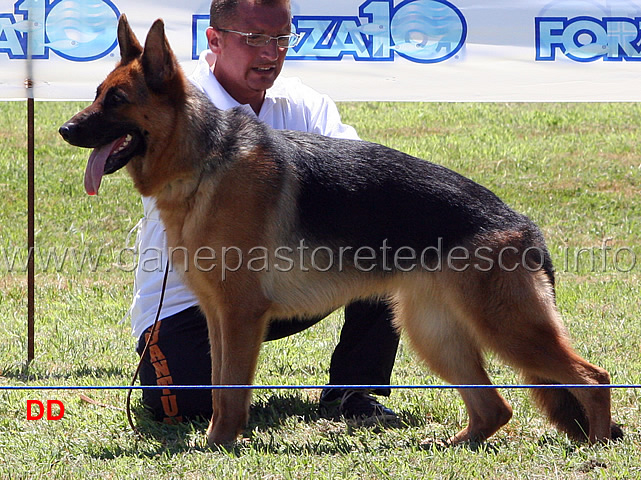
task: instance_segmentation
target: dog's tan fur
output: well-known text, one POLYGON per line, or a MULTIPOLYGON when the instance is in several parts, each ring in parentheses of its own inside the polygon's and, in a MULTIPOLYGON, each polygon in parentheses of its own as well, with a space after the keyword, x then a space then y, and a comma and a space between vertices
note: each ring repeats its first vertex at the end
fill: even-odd
MULTIPOLYGON (((114 111, 115 118, 135 125, 146 134, 146 154, 132 157, 126 165, 139 192, 155 197, 170 244, 187 252, 187 266, 193 266, 195 251, 208 245, 217 257, 200 264, 201 268, 186 268, 185 280, 198 297, 209 326, 213 371, 212 384, 251 384, 261 344, 270 319, 323 313, 361 297, 389 298, 395 307, 395 322, 427 365, 445 380, 458 385, 491 383, 483 365, 483 350, 494 351, 534 383, 609 384, 609 374, 579 357, 572 349, 556 307, 551 273, 526 269, 479 269, 397 272, 386 275, 370 275, 351 266, 327 271, 304 271, 300 264, 286 272, 277 270, 275 261, 256 272, 246 267, 227 272, 224 281, 217 266, 225 255, 230 264, 240 260, 224 248, 236 246, 248 260, 253 247, 263 246, 272 251, 279 246, 296 246, 301 234, 296 230, 297 200, 301 186, 295 173, 276 161, 281 152, 258 144, 236 149, 232 158, 214 158, 202 151, 204 138, 193 131, 192 119, 202 115, 165 39, 162 22, 158 21, 151 28, 143 50, 124 19, 120 19, 119 33, 122 61, 103 83, 94 103, 65 124, 68 130, 82 124, 93 113, 105 114, 106 97, 114 87, 127 96, 128 103, 114 111), (214 161, 216 169, 204 166, 214 161)), ((610 390, 601 388, 536 394, 542 407, 559 428, 580 439, 574 420, 584 413, 588 427, 583 436, 592 443, 620 435, 610 420, 610 390)), ((460 390, 469 414, 469 425, 448 440, 450 444, 487 439, 511 418, 512 408, 495 389, 464 389, 460 390)), ((213 414, 207 434, 210 445, 233 442, 248 420, 250 391, 225 389, 212 392, 213 414)), ((468 239, 461 244, 473 248, 483 245, 494 252, 509 246, 521 252, 528 245, 521 231, 506 229, 468 239)), ((520 259, 516 254, 501 259, 516 267, 520 259)))

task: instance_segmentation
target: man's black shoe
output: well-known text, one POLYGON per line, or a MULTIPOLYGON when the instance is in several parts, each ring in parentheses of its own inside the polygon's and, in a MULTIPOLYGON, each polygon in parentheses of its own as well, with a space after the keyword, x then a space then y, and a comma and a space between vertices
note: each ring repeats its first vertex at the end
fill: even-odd
POLYGON ((367 390, 355 389, 341 389, 327 388, 322 391, 320 402, 321 409, 327 414, 337 417, 343 417, 348 420, 354 421, 361 425, 388 424, 397 424, 399 419, 395 412, 378 402, 367 390))

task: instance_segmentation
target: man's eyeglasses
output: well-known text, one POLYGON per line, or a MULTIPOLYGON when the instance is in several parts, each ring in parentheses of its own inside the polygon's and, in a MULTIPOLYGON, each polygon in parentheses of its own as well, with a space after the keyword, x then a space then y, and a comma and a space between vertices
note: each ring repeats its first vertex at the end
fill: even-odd
POLYGON ((287 35, 283 35, 275 37, 269 35, 241 32, 227 29, 217 28, 219 31, 238 34, 245 37, 245 40, 248 46, 260 47, 268 45, 271 40, 276 40, 277 46, 281 48, 290 48, 295 46, 299 43, 301 36, 297 34, 293 33, 287 35))

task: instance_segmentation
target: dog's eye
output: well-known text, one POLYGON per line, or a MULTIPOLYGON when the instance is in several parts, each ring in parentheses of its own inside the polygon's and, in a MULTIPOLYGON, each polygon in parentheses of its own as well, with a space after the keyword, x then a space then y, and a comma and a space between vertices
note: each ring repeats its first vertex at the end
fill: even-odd
POLYGON ((104 103, 106 107, 116 107, 128 103, 128 99, 124 92, 117 90, 113 89, 109 91, 105 97, 104 103))

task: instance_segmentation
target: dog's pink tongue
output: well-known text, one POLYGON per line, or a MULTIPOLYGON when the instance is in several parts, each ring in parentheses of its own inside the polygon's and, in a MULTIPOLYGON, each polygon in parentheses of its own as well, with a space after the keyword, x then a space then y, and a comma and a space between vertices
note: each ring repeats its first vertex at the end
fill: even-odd
POLYGON ((107 159, 113 150, 115 144, 121 140, 118 139, 113 142, 104 146, 95 148, 90 155, 85 172, 84 184, 87 194, 92 195, 96 195, 98 192, 104 172, 104 169, 107 159))

